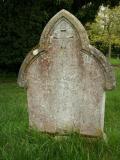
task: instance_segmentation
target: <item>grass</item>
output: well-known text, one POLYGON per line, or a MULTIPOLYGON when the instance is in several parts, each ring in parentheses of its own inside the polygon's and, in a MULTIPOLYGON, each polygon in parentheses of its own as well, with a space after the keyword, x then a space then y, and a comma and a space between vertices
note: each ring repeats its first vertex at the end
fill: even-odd
POLYGON ((59 139, 58 140, 53 137, 49 135, 40 133, 36 131, 29 129, 28 122, 27 104, 26 97, 26 91, 18 87, 16 83, 16 75, 0 75, 0 160, 120 160, 120 71, 117 67, 116 72, 117 88, 113 91, 107 93, 106 105, 105 122, 105 131, 108 137, 108 143, 106 144, 103 140, 99 140, 93 141, 86 139, 75 133, 71 133, 67 138, 59 139))
POLYGON ((116 65, 120 65, 120 59, 114 58, 112 58, 109 60, 111 64, 116 65))

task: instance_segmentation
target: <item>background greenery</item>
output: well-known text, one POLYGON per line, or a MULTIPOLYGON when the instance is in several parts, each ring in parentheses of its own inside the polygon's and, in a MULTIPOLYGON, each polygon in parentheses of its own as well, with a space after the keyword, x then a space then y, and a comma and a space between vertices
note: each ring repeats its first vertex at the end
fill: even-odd
POLYGON ((104 54, 110 58, 111 58, 111 56, 115 58, 115 57, 120 58, 120 5, 111 9, 108 7, 101 6, 98 13, 95 18, 94 22, 90 23, 87 23, 89 36, 92 44, 94 45, 101 50, 104 54))
MULTIPOLYGON (((64 8, 71 12, 72 13, 79 18, 81 22, 85 25, 86 23, 91 22, 93 21, 101 4, 108 5, 112 7, 119 4, 119 0, 0 0, 0 71, 13 71, 17 73, 21 63, 23 60, 28 51, 29 51, 38 43, 40 36, 41 33, 44 27, 50 18, 60 10, 64 8)), ((94 44, 96 45, 104 51, 105 51, 106 47, 105 45, 98 43, 98 46, 96 42, 94 44)), ((120 51, 118 48, 118 52, 120 51)))

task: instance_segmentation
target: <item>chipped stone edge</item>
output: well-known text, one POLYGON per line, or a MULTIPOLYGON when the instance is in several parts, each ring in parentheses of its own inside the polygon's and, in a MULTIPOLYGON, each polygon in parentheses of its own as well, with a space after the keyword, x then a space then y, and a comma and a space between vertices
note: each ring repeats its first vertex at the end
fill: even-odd
POLYGON ((69 12, 64 9, 63 9, 56 14, 56 15, 51 18, 45 27, 43 31, 39 42, 40 48, 45 49, 46 47, 46 40, 48 36, 48 35, 54 26, 57 21, 62 18, 62 17, 66 19, 73 25, 77 32, 79 36, 79 38, 81 42, 81 48, 84 50, 89 51, 89 43, 90 45, 87 33, 85 29, 79 20, 73 15, 69 12))

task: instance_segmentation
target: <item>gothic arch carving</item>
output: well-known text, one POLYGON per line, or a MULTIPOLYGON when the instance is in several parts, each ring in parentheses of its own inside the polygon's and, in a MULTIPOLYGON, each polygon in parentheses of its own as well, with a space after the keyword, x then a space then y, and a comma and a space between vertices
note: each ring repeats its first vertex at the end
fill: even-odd
POLYGON ((63 18, 64 18, 70 22, 76 30, 78 35, 79 35, 79 39, 81 43, 81 50, 84 50, 89 51, 89 41, 86 30, 85 29, 78 19, 69 12, 64 9, 62 9, 62 10, 58 12, 55 16, 53 16, 47 24, 42 33, 39 44, 40 46, 40 48, 45 49, 46 49, 46 40, 51 30, 57 22, 58 21, 63 18))

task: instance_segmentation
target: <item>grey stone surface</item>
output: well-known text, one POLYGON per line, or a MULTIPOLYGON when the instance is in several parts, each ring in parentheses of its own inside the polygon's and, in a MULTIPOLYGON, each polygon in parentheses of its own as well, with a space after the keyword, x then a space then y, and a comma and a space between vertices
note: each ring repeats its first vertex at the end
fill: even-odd
POLYGON ((104 132, 104 121, 105 99, 105 91, 113 89, 115 86, 115 78, 110 65, 107 61, 104 55, 97 49, 90 45, 88 37, 86 32, 80 21, 66 10, 61 10, 49 21, 42 33, 39 44, 31 51, 27 55, 20 69, 18 77, 18 84, 22 87, 27 88, 28 109, 29 115, 29 120, 30 126, 44 132, 53 133, 64 134, 73 131, 77 132, 84 135, 93 136, 102 136, 104 132))

